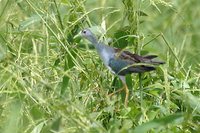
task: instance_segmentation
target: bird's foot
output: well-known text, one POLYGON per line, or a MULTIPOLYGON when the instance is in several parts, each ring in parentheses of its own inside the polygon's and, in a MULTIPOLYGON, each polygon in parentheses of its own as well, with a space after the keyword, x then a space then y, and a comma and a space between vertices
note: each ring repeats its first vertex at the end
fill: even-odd
POLYGON ((110 97, 113 96, 113 95, 122 91, 125 90, 125 102, 124 103, 125 107, 128 107, 128 102, 129 92, 128 88, 126 84, 124 84, 124 87, 120 88, 122 89, 119 89, 116 91, 107 95, 110 97))
POLYGON ((120 92, 124 90, 124 86, 123 88, 119 89, 116 91, 107 95, 110 97, 113 96, 115 94, 120 92))
POLYGON ((125 98, 125 103, 124 103, 126 108, 127 106, 128 108, 128 103, 129 91, 127 86, 126 84, 124 88, 125 90, 125 95, 126 93, 125 98))

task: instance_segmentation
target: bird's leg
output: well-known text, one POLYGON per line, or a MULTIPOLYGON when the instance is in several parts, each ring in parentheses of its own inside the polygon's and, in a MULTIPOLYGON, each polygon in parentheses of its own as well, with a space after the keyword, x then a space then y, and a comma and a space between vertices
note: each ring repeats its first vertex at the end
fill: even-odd
POLYGON ((124 84, 125 94, 126 94, 125 97, 125 107, 129 106, 128 105, 128 102, 129 92, 128 88, 126 84, 124 84))
POLYGON ((142 73, 139 73, 139 81, 140 93, 141 107, 143 107, 143 93, 142 80, 142 73))
POLYGON ((124 90, 124 87, 122 87, 122 88, 117 90, 117 91, 114 92, 109 94, 108 96, 110 96, 110 97, 117 93, 122 92, 120 91, 124 90))
POLYGON ((125 102, 124 103, 126 108, 128 106, 128 102, 129 92, 128 88, 126 84, 124 84, 124 86, 120 89, 119 89, 116 91, 108 95, 108 96, 112 96, 117 93, 122 92, 120 91, 125 90, 125 102))
POLYGON ((119 76, 119 77, 121 80, 124 86, 123 88, 125 91, 125 104, 124 102, 126 108, 128 106, 128 102, 129 92, 126 82, 125 76, 119 76))

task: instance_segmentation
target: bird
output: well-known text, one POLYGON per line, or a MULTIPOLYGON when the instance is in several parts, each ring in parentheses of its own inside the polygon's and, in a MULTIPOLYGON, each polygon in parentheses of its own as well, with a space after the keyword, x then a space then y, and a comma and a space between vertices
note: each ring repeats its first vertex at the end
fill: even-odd
MULTIPOLYGON (((124 90, 125 92, 125 97, 124 104, 126 108, 128 106, 128 102, 129 92, 126 82, 125 77, 127 74, 138 73, 142 73, 152 71, 156 69, 156 65, 157 66, 165 63, 162 61, 158 61, 153 59, 157 57, 157 55, 151 55, 141 56, 137 54, 129 52, 128 50, 125 50, 110 46, 98 40, 98 39, 92 31, 88 28, 81 30, 81 36, 86 39, 90 42, 92 43, 104 64, 113 74, 117 75, 122 82, 123 83, 123 87, 117 91, 114 93, 116 93, 120 92, 124 90)), ((110 96, 114 94, 113 92, 110 96)))

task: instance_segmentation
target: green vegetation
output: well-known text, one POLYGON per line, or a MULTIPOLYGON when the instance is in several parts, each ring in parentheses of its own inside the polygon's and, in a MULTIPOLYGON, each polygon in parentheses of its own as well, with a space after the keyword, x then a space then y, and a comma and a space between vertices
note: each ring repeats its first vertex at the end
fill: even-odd
POLYGON ((200 16, 200 1, 196 0, 150 0, 45 0, 39 1, 35 0, 0 0, 0 132, 5 133, 46 133, 53 132, 64 133, 83 132, 100 133, 108 132, 112 133, 141 132, 161 132, 165 133, 172 132, 177 132, 196 133, 200 132, 200 93, 199 89, 200 81, 200 62, 200 31, 200 24, 199 20, 200 16), (142 90, 140 90, 139 78, 137 74, 130 75, 126 77, 131 94, 128 108, 124 108, 124 93, 116 95, 110 98, 107 95, 115 90, 119 89, 122 85, 119 79, 113 76, 104 66, 93 48, 89 46, 87 41, 75 37, 84 27, 91 27, 95 30, 97 26, 104 28, 104 38, 112 38, 114 42, 109 44, 120 48, 124 48, 142 55, 147 54, 155 54, 159 56, 160 60, 164 60, 166 64, 160 67, 154 72, 142 74, 142 90))

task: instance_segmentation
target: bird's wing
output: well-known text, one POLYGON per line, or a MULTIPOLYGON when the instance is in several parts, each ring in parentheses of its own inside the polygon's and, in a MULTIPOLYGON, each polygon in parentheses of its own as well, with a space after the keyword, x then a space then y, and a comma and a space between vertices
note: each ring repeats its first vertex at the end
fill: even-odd
POLYGON ((129 60, 126 59, 126 60, 118 58, 112 58, 109 60, 109 64, 108 65, 110 69, 118 75, 124 75, 134 73, 141 73, 149 71, 155 70, 155 67, 148 65, 146 65, 138 63, 133 63, 133 61, 129 60))
POLYGON ((121 49, 119 49, 115 48, 115 57, 122 60, 126 60, 134 63, 138 63, 141 62, 142 59, 140 58, 141 57, 136 54, 134 54, 128 51, 124 51, 121 49))
POLYGON ((154 55, 140 56, 139 55, 131 53, 132 52, 122 50, 122 49, 115 48, 115 57, 122 60, 125 60, 131 63, 145 63, 155 65, 164 64, 164 62, 154 60, 152 60, 158 56, 154 55))
POLYGON ((150 60, 156 57, 154 56, 145 56, 147 57, 140 56, 136 54, 134 54, 128 51, 124 51, 120 49, 115 48, 115 57, 110 59, 108 65, 111 69, 113 71, 117 74, 120 75, 124 75, 132 73, 141 73, 149 71, 155 70, 155 67, 152 65, 156 65, 152 63, 154 61, 150 60))

